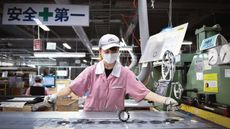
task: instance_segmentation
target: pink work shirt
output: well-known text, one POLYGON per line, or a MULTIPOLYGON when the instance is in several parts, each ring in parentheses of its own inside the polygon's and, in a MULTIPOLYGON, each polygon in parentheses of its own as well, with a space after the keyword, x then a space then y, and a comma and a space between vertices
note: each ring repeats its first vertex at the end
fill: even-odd
POLYGON ((107 78, 104 71, 104 64, 102 60, 98 64, 88 67, 74 79, 70 86, 71 91, 75 93, 75 94, 79 96, 83 96, 88 91, 88 95, 85 102, 84 107, 84 111, 116 111, 123 110, 124 108, 124 103, 125 95, 128 94, 134 99, 137 101, 140 101, 151 91, 145 87, 141 82, 137 80, 135 74, 127 68, 124 67, 118 62, 117 61, 111 73, 107 78))

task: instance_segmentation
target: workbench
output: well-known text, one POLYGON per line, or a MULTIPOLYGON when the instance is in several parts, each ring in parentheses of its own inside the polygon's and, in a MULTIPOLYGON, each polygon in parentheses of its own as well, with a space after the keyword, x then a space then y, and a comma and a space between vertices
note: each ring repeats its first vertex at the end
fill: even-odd
POLYGON ((103 128, 110 129, 164 129, 162 128, 175 129, 179 128, 188 129, 223 129, 225 128, 220 126, 197 117, 191 114, 186 113, 181 111, 171 112, 164 112, 142 111, 129 111, 130 119, 126 122, 121 122, 118 118, 118 112, 87 112, 80 111, 76 112, 0 112, 0 120, 1 122, 0 129, 60 129, 105 129, 103 128))

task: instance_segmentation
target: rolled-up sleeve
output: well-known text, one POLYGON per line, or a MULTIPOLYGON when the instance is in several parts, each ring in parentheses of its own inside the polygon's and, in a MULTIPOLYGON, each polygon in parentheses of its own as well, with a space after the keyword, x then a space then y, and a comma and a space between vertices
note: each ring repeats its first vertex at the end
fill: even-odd
POLYGON ((72 92, 76 94, 78 96, 83 96, 86 91, 87 91, 90 81, 90 72, 91 72, 90 68, 87 68, 79 74, 72 82, 69 86, 72 92))
POLYGON ((144 99, 145 97, 150 91, 151 90, 147 89, 143 83, 137 80, 135 74, 130 71, 127 75, 126 91, 126 94, 129 94, 134 100, 138 102, 144 99))

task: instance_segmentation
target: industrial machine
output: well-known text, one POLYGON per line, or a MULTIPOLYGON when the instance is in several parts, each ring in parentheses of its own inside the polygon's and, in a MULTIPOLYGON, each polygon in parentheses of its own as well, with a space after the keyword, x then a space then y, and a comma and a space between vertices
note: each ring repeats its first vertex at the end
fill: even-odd
MULTIPOLYGON (((208 27, 204 26, 201 28, 196 30, 195 34, 197 35, 197 49, 196 53, 179 53, 176 49, 181 46, 177 43, 182 43, 186 29, 186 24, 179 26, 174 28, 169 32, 162 32, 151 37, 150 36, 149 42, 146 47, 152 50, 146 50, 139 62, 153 62, 153 78, 151 83, 155 84, 155 88, 150 88, 157 93, 166 96, 172 97, 178 100, 181 104, 181 109, 226 127, 230 128, 230 101, 230 97, 228 92, 230 91, 229 85, 230 71, 230 45, 224 37, 220 34, 221 28, 218 24, 212 27, 208 27), (177 38, 177 40, 173 40, 173 39, 167 36, 167 33, 177 38), (184 33, 179 29, 180 28, 184 28, 184 33), (162 40, 161 35, 166 35, 162 40)), ((169 108, 161 107, 161 109, 167 110, 169 108)))
POLYGON ((182 99, 185 104, 202 109, 209 112, 207 113, 213 112, 212 116, 207 116, 207 114, 202 114, 193 112, 194 114, 199 115, 214 122, 220 121, 218 123, 230 127, 229 123, 230 111, 230 100, 227 98, 230 98, 229 89, 230 91, 229 85, 230 79, 229 81, 230 61, 230 49, 229 44, 225 38, 219 33, 221 29, 219 25, 216 25, 212 27, 208 27, 204 26, 201 28, 196 30, 196 32, 198 43, 197 51, 193 57, 190 67, 187 73, 187 82, 185 86, 185 90, 184 90, 182 99), (221 117, 216 117, 216 114, 220 114, 221 117))
MULTIPOLYGON (((230 49, 229 44, 225 38, 221 35, 220 34, 216 34, 216 35, 209 37, 205 38, 207 39, 202 40, 201 46, 194 57, 193 58, 190 68, 187 75, 187 78, 190 78, 187 83, 186 88, 191 89, 197 88, 195 89, 199 90, 194 94, 195 93, 188 94, 188 96, 193 97, 198 97, 198 100, 203 100, 205 104, 210 105, 214 104, 227 105, 225 106, 230 105, 230 99, 225 99, 230 97, 228 93, 229 89, 228 83, 230 82, 228 72, 230 68, 229 61, 230 61, 229 56, 230 49)), ((197 36, 198 35, 202 35, 199 33, 206 33, 204 28, 200 28, 202 29, 196 31, 197 36), (204 31, 199 31, 202 30, 204 31)), ((229 116, 229 110, 227 110, 224 115, 229 116)))

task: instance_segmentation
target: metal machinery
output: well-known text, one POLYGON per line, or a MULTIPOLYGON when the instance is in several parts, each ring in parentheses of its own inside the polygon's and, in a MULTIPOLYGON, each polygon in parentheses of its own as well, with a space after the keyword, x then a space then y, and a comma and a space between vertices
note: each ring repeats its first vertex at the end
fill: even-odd
MULTIPOLYGON (((160 79, 157 84, 156 92, 161 94, 175 98, 182 103, 181 105, 181 109, 187 112, 189 112, 206 119, 226 127, 230 128, 230 93, 229 95, 230 87, 229 88, 230 79, 230 45, 224 37, 219 33, 221 29, 219 25, 216 25, 212 27, 208 27, 204 26, 201 28, 196 30, 197 40, 197 50, 195 54, 181 54, 175 57, 175 73, 174 77, 170 74, 171 79, 165 79, 165 74, 167 74, 164 69, 161 70, 162 74, 161 80, 159 76, 155 76, 154 80, 160 79)), ((160 68, 157 67, 153 68, 153 72, 159 73, 160 68)), ((165 67, 165 63, 163 58, 162 64, 164 64, 160 67, 165 67)), ((171 72, 174 73, 174 69, 170 67, 171 72)), ((171 58, 166 58, 171 62, 171 58)))
MULTIPOLYGON (((178 100, 181 104, 180 109, 194 114, 223 126, 230 128, 230 120, 229 116, 230 112, 229 107, 230 103, 228 91, 229 91, 228 85, 230 74, 230 68, 229 64, 230 60, 230 46, 222 35, 218 34, 221 30, 220 26, 216 25, 212 27, 206 27, 196 30, 198 48, 196 53, 182 53, 176 52, 176 49, 180 48, 180 44, 177 48, 178 43, 183 41, 184 34, 183 31, 186 31, 186 24, 173 28, 168 32, 161 32, 150 37, 146 47, 146 49, 140 60, 141 63, 148 62, 153 62, 152 77, 149 84, 151 85, 150 89, 161 95, 172 97, 178 100), (162 39, 162 35, 164 35, 162 39)), ((158 108, 168 110, 168 108, 161 105, 153 104, 158 108)))
POLYGON ((229 63, 230 63, 230 45, 224 37, 219 33, 221 29, 219 25, 216 25, 212 27, 208 27, 204 26, 201 28, 196 30, 196 32, 198 43, 197 51, 193 57, 191 64, 187 73, 187 81, 185 87, 185 89, 183 93, 182 102, 188 105, 196 107, 200 109, 204 109, 208 114, 201 114, 199 112, 195 113, 194 111, 188 110, 196 114, 201 116, 214 122, 218 122, 218 123, 230 128, 229 121, 230 123, 230 95, 229 93, 230 89, 229 85, 230 81, 229 79, 230 67, 229 63), (209 114, 211 112, 215 112, 213 114, 209 114), (220 114, 221 118, 220 116, 215 114, 220 114))

